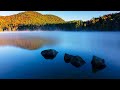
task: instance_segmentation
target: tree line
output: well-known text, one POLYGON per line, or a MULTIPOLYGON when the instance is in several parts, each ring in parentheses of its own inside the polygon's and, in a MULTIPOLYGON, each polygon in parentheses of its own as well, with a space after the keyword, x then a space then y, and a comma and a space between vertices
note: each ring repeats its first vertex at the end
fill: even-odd
POLYGON ((93 18, 90 20, 86 21, 78 20, 68 21, 66 22, 62 19, 56 16, 52 15, 43 15, 39 13, 30 11, 22 13, 15 15, 12 16, 6 19, 9 21, 6 23, 4 18, 5 18, 7 17, 1 18, 0 16, 0 28, 1 26, 3 30, 19 31, 26 30, 32 31, 35 30, 45 30, 43 31, 47 30, 52 31, 52 30, 69 31, 119 31, 120 29, 120 13, 106 14, 108 15, 101 16, 97 18, 93 18), (14 19, 12 18, 13 16, 14 18, 14 19))

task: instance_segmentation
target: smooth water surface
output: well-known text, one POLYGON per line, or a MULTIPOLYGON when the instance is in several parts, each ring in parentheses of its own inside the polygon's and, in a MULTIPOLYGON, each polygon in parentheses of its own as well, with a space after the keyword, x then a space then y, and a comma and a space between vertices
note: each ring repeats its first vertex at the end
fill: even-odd
POLYGON ((35 31, 37 32, 10 32, 0 33, 0 79, 25 79, 23 78, 32 79, 95 79, 120 79, 120 32, 68 32, 50 31, 52 32, 44 31, 46 32, 40 31, 41 32, 35 31), (73 55, 78 55, 84 59, 86 63, 82 66, 78 68, 69 63, 65 63, 64 58, 64 54, 67 53, 73 55), (92 60, 93 55, 95 55, 99 57, 104 59, 107 66, 107 67, 102 70, 100 70, 95 73, 92 72, 91 60, 92 60), (53 59, 52 60, 46 59, 41 55, 41 51, 45 50, 48 49, 54 49, 58 51, 58 52, 57 56, 53 59))

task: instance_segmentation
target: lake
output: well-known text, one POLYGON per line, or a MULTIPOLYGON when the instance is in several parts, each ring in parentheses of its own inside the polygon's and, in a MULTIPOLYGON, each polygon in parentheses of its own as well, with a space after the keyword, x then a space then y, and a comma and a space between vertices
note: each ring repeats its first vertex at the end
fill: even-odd
POLYGON ((73 32, 47 31, 36 31, 30 32, 25 31, 27 32, 4 32, 0 33, 0 79, 120 79, 120 32, 73 32), (81 57, 86 63, 80 67, 76 67, 71 64, 64 61, 64 54, 67 53, 73 55, 77 55, 81 57), (92 68, 91 61, 94 55, 104 59, 105 61, 106 66, 104 69, 100 70, 95 73, 92 70, 92 68), (41 54, 42 51, 48 49, 54 49, 59 52, 58 53, 54 59, 45 59, 41 54))

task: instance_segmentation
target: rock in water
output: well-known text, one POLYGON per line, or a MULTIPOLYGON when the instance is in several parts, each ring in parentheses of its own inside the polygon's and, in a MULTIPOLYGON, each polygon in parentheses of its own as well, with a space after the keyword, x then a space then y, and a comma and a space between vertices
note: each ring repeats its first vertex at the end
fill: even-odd
POLYGON ((93 56, 93 58, 91 62, 92 66, 92 71, 95 72, 96 72, 105 68, 106 66, 104 59, 100 58, 96 56, 93 56))
POLYGON ((75 67, 79 67, 85 64, 86 62, 79 56, 74 56, 71 60, 71 64, 75 66, 75 67))
POLYGON ((69 63, 73 57, 73 56, 65 53, 64 57, 64 61, 67 63, 69 63))
POLYGON ((59 52, 53 49, 47 49, 49 50, 45 50, 41 52, 42 56, 46 59, 54 59, 58 53, 59 52))
POLYGON ((79 67, 86 63, 80 56, 76 56, 70 55, 65 53, 64 57, 64 61, 67 63, 69 63, 70 62, 73 66, 78 67, 79 67))

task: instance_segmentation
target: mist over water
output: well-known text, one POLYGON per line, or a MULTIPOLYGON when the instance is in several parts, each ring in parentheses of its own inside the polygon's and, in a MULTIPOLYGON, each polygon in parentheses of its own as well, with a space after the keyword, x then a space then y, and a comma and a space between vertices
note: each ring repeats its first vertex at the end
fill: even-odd
POLYGON ((85 79, 83 78, 90 79, 96 78, 100 79, 102 78, 109 79, 115 79, 120 78, 120 60, 119 62, 120 57, 119 52, 120 54, 120 32, 70 32, 50 31, 36 31, 32 32, 10 32, 0 33, 0 78, 16 78, 47 79, 62 79, 66 78, 79 79, 85 79), (64 58, 64 54, 67 53, 73 55, 78 55, 84 59, 86 63, 82 66, 78 68, 74 67, 72 64, 66 63, 65 64, 64 58), (106 68, 95 73, 92 72, 91 60, 92 60, 93 55, 95 55, 99 57, 104 59, 107 66, 106 68), (42 51, 48 49, 54 49, 58 51, 58 53, 56 57, 52 60, 46 60, 41 54, 42 51))

